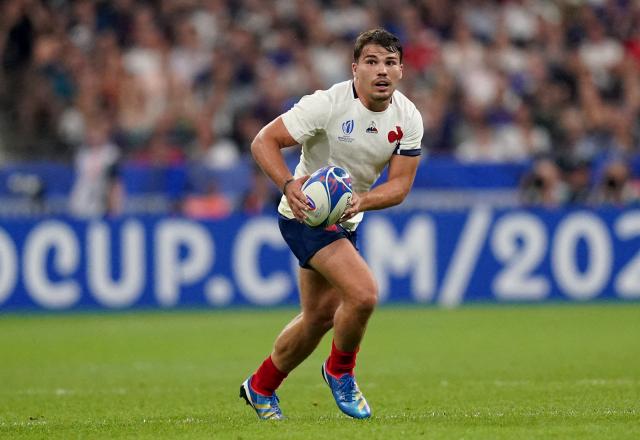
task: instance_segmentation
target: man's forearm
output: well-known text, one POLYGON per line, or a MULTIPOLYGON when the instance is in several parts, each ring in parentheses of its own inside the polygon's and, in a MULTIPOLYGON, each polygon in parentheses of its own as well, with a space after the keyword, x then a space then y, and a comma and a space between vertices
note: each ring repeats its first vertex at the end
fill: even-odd
POLYGON ((275 184, 282 192, 285 183, 293 177, 286 164, 279 145, 273 140, 269 140, 260 134, 257 135, 251 146, 251 152, 255 161, 263 171, 275 184))
POLYGON ((384 183, 367 192, 360 194, 360 211, 366 211, 382 209, 400 204, 404 199, 409 191, 406 184, 398 180, 392 180, 384 183))

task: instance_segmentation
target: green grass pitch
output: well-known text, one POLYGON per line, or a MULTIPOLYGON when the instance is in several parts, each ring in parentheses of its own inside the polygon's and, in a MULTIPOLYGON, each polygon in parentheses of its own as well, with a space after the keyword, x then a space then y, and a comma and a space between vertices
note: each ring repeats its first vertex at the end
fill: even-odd
POLYGON ((253 411, 238 398, 238 386, 269 352, 273 338, 296 310, 115 313, 107 314, 0 316, 0 438, 125 438, 306 439, 322 438, 403 439, 640 439, 640 303, 627 304, 466 307, 455 310, 381 307, 375 312, 358 360, 357 377, 375 415, 368 421, 351 420, 339 412, 319 373, 331 339, 328 334, 317 351, 286 380, 279 393, 286 420, 279 422, 258 421, 253 411))

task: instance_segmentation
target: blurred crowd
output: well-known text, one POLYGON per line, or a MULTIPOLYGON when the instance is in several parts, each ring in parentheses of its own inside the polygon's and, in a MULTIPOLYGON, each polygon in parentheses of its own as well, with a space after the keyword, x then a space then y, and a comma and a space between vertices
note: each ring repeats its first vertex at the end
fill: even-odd
MULTIPOLYGON (((116 164, 125 161, 153 167, 193 163, 213 169, 230 169, 246 154, 257 131, 305 94, 349 78, 353 40, 364 29, 381 26, 397 34, 404 44, 404 78, 401 88, 421 109, 425 127, 424 146, 431 155, 449 155, 468 163, 533 161, 531 172, 522 179, 522 203, 554 206, 572 202, 591 203, 616 199, 620 204, 637 200, 638 187, 630 160, 638 154, 640 143, 640 3, 636 0, 459 0, 165 0, 147 1, 125 0, 11 0, 0 5, 0 117, 2 150, 11 157, 74 160, 82 183, 75 191, 80 211, 97 198, 118 204, 116 164)), ((235 209, 224 201, 214 204, 219 211, 235 209)), ((195 211, 203 208, 196 201, 185 204, 195 211)), ((267 181, 264 199, 274 198, 267 181)), ((214 184, 199 195, 216 194, 214 184)))

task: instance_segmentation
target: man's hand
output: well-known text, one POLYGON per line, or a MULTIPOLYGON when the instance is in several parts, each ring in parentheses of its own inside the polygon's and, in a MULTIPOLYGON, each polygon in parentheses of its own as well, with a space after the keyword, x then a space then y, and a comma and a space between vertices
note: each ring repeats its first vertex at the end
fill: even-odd
POLYGON ((356 192, 352 192, 352 196, 349 204, 347 208, 338 222, 341 223, 351 218, 357 214, 360 210, 360 198, 356 192))
POLYGON ((303 185, 309 177, 309 174, 296 179, 287 184, 284 190, 284 194, 286 197, 289 205, 296 219, 301 222, 306 219, 306 211, 310 209, 306 196, 301 189, 303 185))

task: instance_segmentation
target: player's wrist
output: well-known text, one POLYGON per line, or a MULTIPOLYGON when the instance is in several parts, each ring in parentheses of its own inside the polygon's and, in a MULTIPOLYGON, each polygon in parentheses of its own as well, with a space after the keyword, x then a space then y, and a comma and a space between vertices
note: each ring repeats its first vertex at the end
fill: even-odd
POLYGON ((292 178, 287 179, 282 186, 282 193, 285 194, 286 194, 286 192, 287 186, 295 180, 296 179, 292 177, 292 178))

